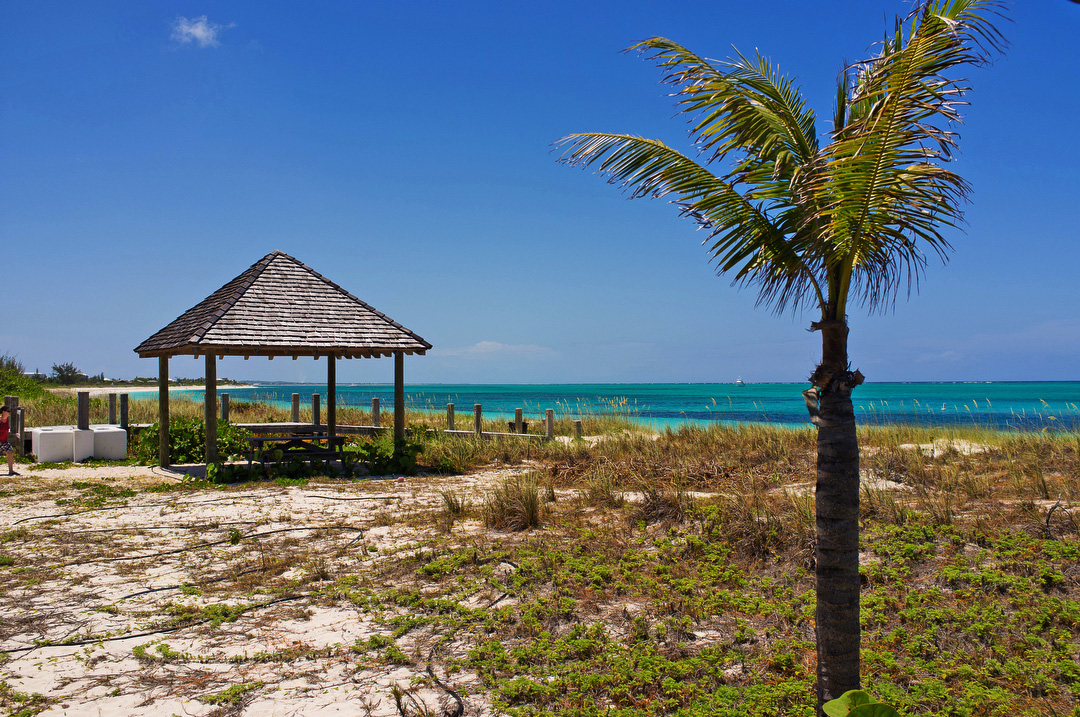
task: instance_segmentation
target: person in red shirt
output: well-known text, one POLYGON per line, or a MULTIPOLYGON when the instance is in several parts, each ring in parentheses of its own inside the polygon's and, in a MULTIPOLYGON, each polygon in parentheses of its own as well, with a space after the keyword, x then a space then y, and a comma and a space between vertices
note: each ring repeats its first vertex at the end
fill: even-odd
POLYGON ((13 449, 8 441, 10 421, 10 410, 7 405, 0 407, 0 452, 6 453, 9 476, 18 475, 14 469, 14 456, 13 449))

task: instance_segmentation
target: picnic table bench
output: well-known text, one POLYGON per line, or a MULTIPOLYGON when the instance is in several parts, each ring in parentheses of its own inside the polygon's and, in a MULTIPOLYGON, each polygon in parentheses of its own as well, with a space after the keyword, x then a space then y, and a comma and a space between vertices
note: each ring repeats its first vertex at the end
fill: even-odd
POLYGON ((314 432, 304 435, 272 436, 254 436, 248 439, 250 449, 247 454, 249 468, 255 458, 265 465, 268 460, 290 460, 297 458, 302 460, 325 459, 341 459, 345 439, 343 435, 329 435, 314 432), (282 450, 281 459, 270 458, 267 454, 277 450, 282 450), (317 441, 326 441, 326 446, 320 445, 317 441))

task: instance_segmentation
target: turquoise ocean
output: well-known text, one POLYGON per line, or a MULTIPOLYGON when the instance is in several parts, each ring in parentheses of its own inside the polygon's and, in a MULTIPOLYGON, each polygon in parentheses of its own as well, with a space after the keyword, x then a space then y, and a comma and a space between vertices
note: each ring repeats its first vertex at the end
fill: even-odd
MULTIPOLYGON (((561 417, 615 413, 656 429, 684 424, 739 423, 764 423, 796 427, 810 425, 801 391, 809 386, 805 383, 716 384, 415 384, 406 386, 407 407, 443 412, 447 403, 454 403, 459 422, 472 414, 474 404, 481 404, 486 418, 512 417, 515 408, 522 408, 526 417, 537 421, 549 407, 561 417)), ((1080 382, 930 382, 922 383, 867 383, 854 390, 853 398, 859 424, 913 424, 925 426, 970 426, 998 430, 1080 430, 1080 382)), ((289 407, 293 393, 299 393, 303 405, 310 406, 312 394, 319 393, 325 406, 326 384, 265 384, 247 389, 227 389, 231 401, 258 401, 289 407)), ((384 384, 338 384, 338 406, 370 408, 372 397, 379 397, 383 412, 392 410, 393 385, 384 384)), ((187 394, 201 402, 202 391, 173 391, 173 396, 187 394)))

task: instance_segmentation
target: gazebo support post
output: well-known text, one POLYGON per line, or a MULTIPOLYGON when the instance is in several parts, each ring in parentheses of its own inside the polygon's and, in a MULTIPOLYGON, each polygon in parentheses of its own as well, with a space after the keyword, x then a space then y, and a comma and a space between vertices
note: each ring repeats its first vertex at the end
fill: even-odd
POLYGON ((167 355, 159 355, 159 379, 158 383, 159 393, 159 466, 166 469, 170 465, 169 448, 169 397, 168 374, 168 363, 169 359, 167 355))
POLYGON ((394 355, 394 437, 395 445, 400 444, 404 439, 405 417, 404 378, 404 352, 398 350, 394 355))
POLYGON ((327 356, 328 363, 327 374, 328 393, 327 398, 327 427, 328 435, 332 436, 336 435, 336 355, 330 352, 327 356))
POLYGON ((217 456, 217 394, 216 357, 213 352, 207 352, 205 356, 205 409, 204 413, 205 423, 205 463, 209 464, 216 462, 217 456))

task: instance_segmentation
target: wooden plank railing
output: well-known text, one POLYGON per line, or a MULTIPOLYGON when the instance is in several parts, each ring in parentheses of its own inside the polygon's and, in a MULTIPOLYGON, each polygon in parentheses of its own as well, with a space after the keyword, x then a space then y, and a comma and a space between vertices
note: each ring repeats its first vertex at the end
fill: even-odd
MULTIPOLYGON (((511 432, 483 431, 483 417, 481 404, 474 404, 473 426, 471 430, 461 430, 456 428, 455 404, 448 402, 446 412, 446 428, 439 431, 448 435, 473 436, 485 439, 554 440, 554 409, 546 409, 543 421, 544 433, 524 433, 526 422, 521 408, 515 409, 514 420, 507 423, 511 432)), ((291 435, 300 436, 327 432, 328 426, 320 421, 320 397, 318 393, 312 396, 313 422, 299 422, 299 394, 293 394, 290 416, 293 420, 286 422, 252 423, 238 422, 233 424, 259 435, 291 435)), ((372 405, 373 425, 336 425, 335 430, 338 434, 375 436, 393 432, 391 427, 381 426, 380 406, 378 398, 373 398, 372 405)), ((153 424, 127 424, 127 394, 121 394, 121 425, 134 434, 153 424)), ((222 420, 229 420, 227 397, 222 403, 222 420)), ((580 438, 581 420, 575 420, 575 438, 580 438)), ((430 431, 439 429, 424 429, 430 431)))

